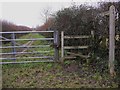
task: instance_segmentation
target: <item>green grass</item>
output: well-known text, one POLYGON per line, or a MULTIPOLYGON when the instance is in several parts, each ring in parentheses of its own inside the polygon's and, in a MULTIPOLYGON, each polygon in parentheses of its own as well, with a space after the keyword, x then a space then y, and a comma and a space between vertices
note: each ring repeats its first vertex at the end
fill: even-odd
POLYGON ((81 65, 77 62, 73 61, 69 61, 69 63, 67 62, 60 64, 62 63, 39 63, 23 64, 5 65, 3 65, 3 88, 115 88, 117 87, 117 83, 115 83, 111 77, 110 78, 109 74, 104 74, 106 75, 96 72, 92 72, 92 68, 85 65, 81 65))
MULTIPOLYGON (((19 57, 22 58, 19 60, 18 58, 16 61, 24 61, 22 60, 21 60, 23 57, 39 57, 40 55, 45 56, 53 56, 54 54, 54 48, 50 46, 51 47, 47 46, 49 47, 41 48, 43 47, 33 48, 29 48, 24 52, 41 52, 40 54, 32 54, 34 53, 30 54, 20 54, 15 57, 19 57), (44 53, 44 51, 50 51, 48 53, 44 53), (42 52, 43 51, 43 54, 42 52)), ((35 38, 33 39, 38 38, 45 38, 45 37, 37 33, 29 33, 31 34, 27 34, 20 37, 19 39, 30 39, 35 38)), ((53 43, 49 41, 44 41, 40 40, 42 41, 38 40, 37 41, 33 41, 32 45, 30 46, 33 46, 44 45, 42 46, 46 45, 52 45, 53 43)), ((16 43, 20 44, 21 45, 25 44, 29 41, 17 41, 16 43)), ((12 49, 3 49, 2 52, 12 52, 12 49)), ((21 48, 16 48, 16 51, 19 52, 23 51, 24 50, 25 49, 21 48), (23 49, 22 51, 21 49, 22 49, 23 49)), ((4 44, 3 46, 11 46, 11 43, 6 43, 8 44, 4 44)), ((23 60, 26 61, 30 61, 30 59, 26 59, 23 60)), ((39 60, 37 59, 31 59, 32 60, 39 60)), ((6 56, 9 57, 13 57, 11 56, 6 56)), ((9 61, 11 60, 6 60, 9 61)), ((41 60, 43 60, 42 58, 41 60)))
MULTIPOLYGON (((108 87, 114 88, 118 87, 116 82, 110 77, 108 73, 104 73, 96 72, 92 67, 85 64, 81 64, 79 60, 75 61, 66 61, 62 63, 36 63, 18 64, 12 64, 2 65, 2 74, 3 84, 2 82, 3 88, 110 88, 108 87)), ((20 38, 43 38, 45 37, 39 34, 28 34, 21 37, 20 38)), ((27 51, 31 52, 34 51, 38 51, 53 50, 52 46, 47 48, 35 48, 27 51)), ((48 44, 48 42, 46 41, 33 41, 35 42, 31 45, 39 45, 48 44)), ((31 55, 27 54, 29 55, 19 55, 19 57, 22 57, 37 56, 33 54, 31 55)), ((52 51, 48 54, 43 54, 45 55, 49 55, 53 56, 54 52, 52 51)), ((21 44, 27 43, 25 42, 27 41, 22 41, 18 43, 21 44)), ((6 50, 6 52, 9 52, 9 50, 6 50)), ((35 60, 37 59, 33 59, 31 60, 35 60)), ((10 43, 7 44, 10 45, 10 43)), ((19 59, 18 61, 20 61, 19 59)))

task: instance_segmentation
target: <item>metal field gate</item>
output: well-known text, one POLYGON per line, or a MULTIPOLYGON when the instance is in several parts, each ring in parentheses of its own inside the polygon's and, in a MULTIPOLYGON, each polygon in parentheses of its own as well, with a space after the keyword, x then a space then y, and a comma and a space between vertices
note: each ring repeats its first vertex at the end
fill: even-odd
POLYGON ((0 51, 0 60, 1 60, 0 64, 19 63, 23 63, 38 62, 53 62, 59 60, 59 52, 58 47, 57 49, 59 43, 58 42, 58 32, 56 31, 16 31, 14 32, 0 32, 0 45, 1 43, 0 49, 1 53, 0 51), (51 37, 46 37, 47 35, 45 34, 50 34, 49 36, 51 37))

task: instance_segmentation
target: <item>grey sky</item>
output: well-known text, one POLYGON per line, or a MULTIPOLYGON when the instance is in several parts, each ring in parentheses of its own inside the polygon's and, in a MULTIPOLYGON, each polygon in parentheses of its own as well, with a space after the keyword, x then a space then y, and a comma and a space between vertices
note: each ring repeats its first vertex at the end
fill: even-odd
POLYGON ((60 2, 62 3, 54 2, 37 2, 39 3, 35 2, 15 2, 17 3, 13 2, 4 2, 6 3, 2 3, 2 19, 4 19, 12 22, 17 24, 30 26, 32 27, 37 25, 41 25, 44 21, 43 20, 43 16, 42 18, 41 14, 44 10, 45 9, 50 9, 51 13, 52 13, 64 7, 67 7, 71 4, 68 2, 64 3, 60 2))
MULTIPOLYGON (((35 27, 37 25, 42 25, 44 23, 43 18, 41 15, 41 13, 45 10, 43 9, 47 9, 49 8, 52 14, 53 13, 56 11, 60 10, 61 8, 68 7, 71 5, 72 0, 68 2, 2 2, 2 20, 6 20, 14 23, 20 25, 25 25, 31 27, 35 27)), ((100 1, 98 0, 90 0, 94 2, 92 3, 95 3, 95 1, 100 1)), ((79 5, 82 3, 80 2, 75 3, 79 5)), ((87 0, 81 0, 84 1, 89 1, 87 0)))

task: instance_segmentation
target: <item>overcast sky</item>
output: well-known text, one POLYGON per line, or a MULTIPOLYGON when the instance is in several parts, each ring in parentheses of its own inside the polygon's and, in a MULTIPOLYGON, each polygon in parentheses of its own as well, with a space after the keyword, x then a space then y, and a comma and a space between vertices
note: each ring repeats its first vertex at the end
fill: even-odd
POLYGON ((81 5, 79 4, 84 3, 86 2, 90 4, 94 4, 95 5, 97 1, 104 1, 102 0, 72 0, 74 1, 70 0, 66 0, 66 2, 63 0, 55 0, 49 1, 51 0, 46 0, 43 2, 34 2, 32 1, 36 1, 34 0, 31 1, 33 2, 28 1, 30 2, 24 2, 22 1, 24 0, 20 0, 23 2, 12 2, 7 2, 7 0, 4 0, 4 2, 1 2, 0 5, 0 10, 2 6, 2 18, 1 15, 0 13, 0 18, 1 18, 3 19, 1 20, 6 20, 14 23, 18 25, 23 25, 31 27, 34 27, 38 25, 42 25, 44 22, 44 18, 41 14, 47 9, 50 9, 48 10, 52 13, 54 13, 59 10, 66 7, 69 7, 73 1, 76 2, 77 5, 81 5))

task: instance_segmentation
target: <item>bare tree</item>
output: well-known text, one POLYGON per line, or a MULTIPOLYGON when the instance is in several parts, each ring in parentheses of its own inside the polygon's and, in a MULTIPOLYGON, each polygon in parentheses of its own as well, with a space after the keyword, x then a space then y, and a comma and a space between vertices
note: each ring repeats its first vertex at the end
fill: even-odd
POLYGON ((40 14, 42 18, 42 19, 45 23, 49 20, 48 19, 51 15, 52 8, 51 7, 47 7, 43 9, 40 14))

